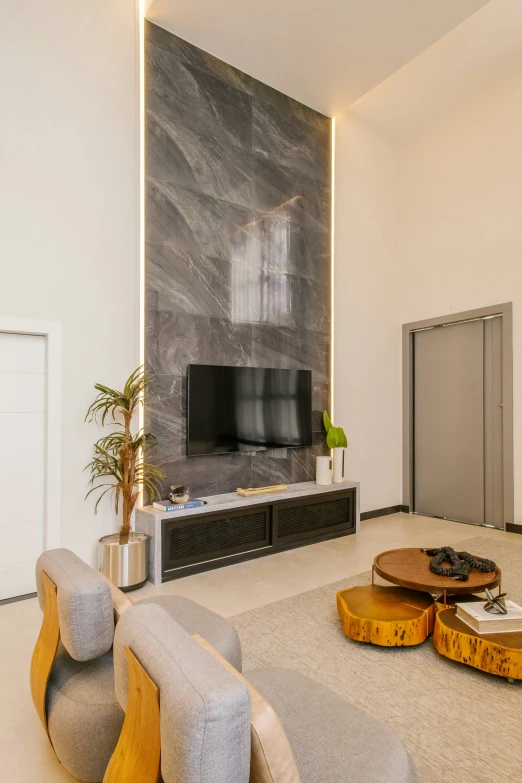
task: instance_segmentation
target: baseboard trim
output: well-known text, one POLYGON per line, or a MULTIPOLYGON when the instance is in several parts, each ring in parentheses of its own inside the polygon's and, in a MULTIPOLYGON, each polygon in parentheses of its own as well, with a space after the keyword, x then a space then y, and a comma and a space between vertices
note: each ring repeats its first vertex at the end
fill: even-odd
POLYGON ((515 524, 511 523, 506 523, 506 532, 511 532, 513 533, 522 534, 522 525, 515 524))
POLYGON ((37 593, 33 592, 28 594, 0 600, 0 606, 17 602, 37 597, 37 593))
POLYGON ((369 519, 377 518, 402 512, 405 513, 409 513, 409 507, 405 505, 398 505, 379 509, 360 513, 360 518, 362 522, 369 519))

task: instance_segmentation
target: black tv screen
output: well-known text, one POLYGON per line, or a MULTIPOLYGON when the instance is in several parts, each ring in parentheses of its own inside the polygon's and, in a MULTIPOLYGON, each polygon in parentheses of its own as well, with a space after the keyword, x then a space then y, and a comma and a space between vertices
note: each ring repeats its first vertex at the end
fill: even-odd
POLYGON ((231 452, 307 446, 312 444, 312 395, 311 372, 307 370, 297 370, 201 365, 192 364, 188 369, 188 431, 187 444, 188 456, 205 455, 231 452))

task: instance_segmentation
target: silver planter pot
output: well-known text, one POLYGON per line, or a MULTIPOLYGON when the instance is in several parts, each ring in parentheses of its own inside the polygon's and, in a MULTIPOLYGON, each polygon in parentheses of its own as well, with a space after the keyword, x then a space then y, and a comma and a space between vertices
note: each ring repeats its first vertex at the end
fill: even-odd
POLYGON ((119 540, 119 534, 113 534, 102 537, 99 541, 99 570, 115 585, 123 591, 133 590, 142 586, 147 580, 147 570, 149 535, 138 532, 130 532, 128 543, 121 544, 119 540))

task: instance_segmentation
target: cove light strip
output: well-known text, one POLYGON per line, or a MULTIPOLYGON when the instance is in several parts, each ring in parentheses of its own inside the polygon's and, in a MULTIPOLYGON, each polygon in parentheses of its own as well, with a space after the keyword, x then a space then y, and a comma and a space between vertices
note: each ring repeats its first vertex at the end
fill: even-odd
MULTIPOLYGON (((143 367, 145 359, 145 26, 146 0, 138 0, 138 40, 137 44, 138 62, 138 109, 139 113, 138 130, 139 137, 138 141, 139 157, 138 166, 139 188, 139 210, 138 233, 139 261, 139 304, 138 319, 139 341, 138 349, 139 355, 139 365, 143 367)), ((138 406, 138 425, 140 432, 144 426, 144 404, 138 406)), ((139 491, 138 506, 143 505, 143 491, 139 491)), ((139 460, 143 462, 143 453, 139 460)))
POLYGON ((332 117, 331 142, 331 311, 330 315, 331 319, 330 367, 331 411, 330 413, 332 421, 335 421, 334 402, 334 339, 335 329, 334 325, 335 321, 335 285, 335 265, 334 261, 335 257, 335 150, 336 128, 336 118, 332 117))

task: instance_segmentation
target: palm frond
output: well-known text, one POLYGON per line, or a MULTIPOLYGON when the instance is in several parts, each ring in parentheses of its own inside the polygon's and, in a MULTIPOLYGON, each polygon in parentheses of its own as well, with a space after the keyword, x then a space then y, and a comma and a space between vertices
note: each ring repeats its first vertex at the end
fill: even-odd
POLYGON ((98 417, 101 417, 101 425, 105 424, 106 417, 110 414, 115 421, 117 413, 125 415, 132 416, 138 405, 143 404, 143 393, 152 381, 151 376, 141 365, 130 375, 125 384, 123 391, 116 390, 99 383, 95 384, 95 389, 99 392, 96 398, 87 411, 85 421, 98 421, 98 417))
POLYGON ((85 420, 98 422, 104 425, 108 416, 112 418, 116 430, 102 437, 95 443, 92 459, 85 468, 90 473, 88 497, 93 492, 102 490, 95 504, 95 513, 102 498, 109 492, 113 491, 116 514, 119 512, 120 496, 123 503, 123 523, 121 531, 122 535, 127 535, 130 529, 130 519, 141 488, 154 497, 165 474, 159 465, 144 462, 142 458, 145 448, 158 445, 157 437, 141 428, 137 433, 131 434, 131 423, 132 417, 138 406, 143 404, 144 391, 151 384, 152 378, 141 365, 129 376, 122 391, 116 390, 101 384, 94 384, 98 395, 87 411, 85 420), (116 421, 119 416, 123 421, 116 421), (102 481, 109 478, 110 482, 102 481))

